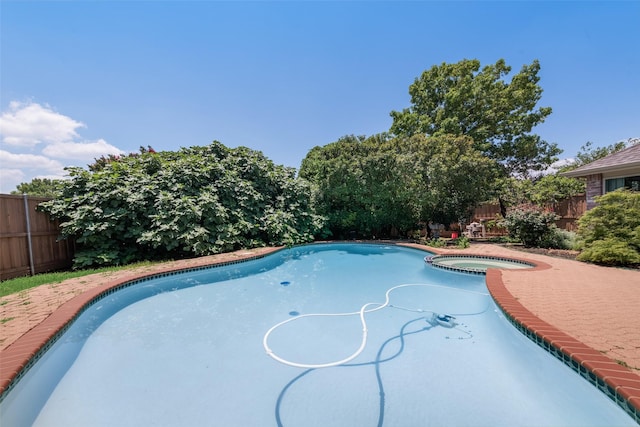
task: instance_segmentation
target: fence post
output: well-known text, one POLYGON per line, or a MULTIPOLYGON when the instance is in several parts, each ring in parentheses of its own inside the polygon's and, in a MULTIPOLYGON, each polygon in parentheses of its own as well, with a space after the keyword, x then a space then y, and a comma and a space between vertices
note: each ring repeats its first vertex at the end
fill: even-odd
POLYGON ((23 198, 24 202, 26 223, 27 233, 27 238, 29 257, 29 262, 30 272, 32 276, 35 275, 35 271, 33 257, 32 238, 31 234, 30 219, 28 203, 28 198, 27 194, 23 194, 23 198))

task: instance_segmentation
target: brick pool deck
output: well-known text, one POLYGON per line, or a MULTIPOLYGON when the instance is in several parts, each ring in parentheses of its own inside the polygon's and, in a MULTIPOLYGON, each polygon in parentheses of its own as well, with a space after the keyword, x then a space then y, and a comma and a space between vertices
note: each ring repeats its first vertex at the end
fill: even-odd
MULTIPOLYGON (((596 266, 570 260, 520 252, 501 246, 475 243, 469 249, 436 249, 414 244, 404 245, 441 253, 455 253, 514 258, 532 261, 538 267, 524 270, 490 270, 487 275, 487 284, 493 297, 513 323, 531 332, 542 344, 548 343, 565 355, 565 362, 587 371, 583 376, 595 374, 613 394, 624 399, 636 414, 640 414, 640 271, 596 266)), ((280 248, 260 248, 187 260, 171 262, 124 271, 95 274, 35 288, 0 298, 0 393, 8 387, 13 379, 48 340, 88 302, 108 289, 144 276, 263 256, 280 248)))

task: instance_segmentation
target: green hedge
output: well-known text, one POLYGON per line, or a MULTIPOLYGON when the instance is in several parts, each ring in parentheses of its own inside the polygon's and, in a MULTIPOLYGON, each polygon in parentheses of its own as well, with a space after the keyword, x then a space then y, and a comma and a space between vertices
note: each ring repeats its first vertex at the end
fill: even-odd
POLYGON ((243 147, 229 149, 217 141, 207 146, 184 148, 176 152, 157 152, 143 150, 140 154, 117 158, 100 159, 88 169, 70 168, 71 179, 56 198, 42 204, 40 208, 61 221, 62 237, 73 237, 78 245, 75 261, 77 267, 126 264, 138 260, 178 258, 213 254, 232 250, 270 245, 289 245, 311 241, 323 227, 324 219, 315 214, 309 183, 295 177, 295 169, 276 165, 259 152, 243 147))

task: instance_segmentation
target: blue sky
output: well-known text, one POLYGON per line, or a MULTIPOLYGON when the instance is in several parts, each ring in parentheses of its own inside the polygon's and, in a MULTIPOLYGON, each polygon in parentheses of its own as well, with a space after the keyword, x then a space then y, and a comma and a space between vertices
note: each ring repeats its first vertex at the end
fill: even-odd
POLYGON ((6 193, 34 177, 60 177, 64 165, 86 165, 101 154, 134 151, 147 144, 158 150, 176 150, 183 146, 205 145, 215 139, 230 147, 244 145, 261 151, 276 163, 297 168, 309 150, 349 134, 370 135, 388 130, 391 124, 390 111, 409 107, 408 86, 425 70, 434 65, 477 57, 484 66, 503 58, 516 71, 538 58, 543 96, 539 106, 552 106, 553 113, 535 132, 564 149, 562 157, 571 158, 587 140, 599 147, 640 135, 640 2, 518 1, 415 1, 411 2, 357 1, 220 2, 214 1, 0 1, 0 192, 6 193))

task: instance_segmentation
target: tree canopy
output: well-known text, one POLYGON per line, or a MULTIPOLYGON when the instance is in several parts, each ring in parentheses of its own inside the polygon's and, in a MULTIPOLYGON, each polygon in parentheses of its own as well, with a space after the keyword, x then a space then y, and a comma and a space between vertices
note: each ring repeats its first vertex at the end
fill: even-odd
POLYGON ((555 208, 560 202, 571 197, 584 193, 586 184, 583 180, 572 178, 562 176, 556 173, 542 176, 535 179, 528 179, 506 178, 499 181, 501 185, 498 189, 501 201, 507 206, 515 206, 523 204, 532 204, 551 208, 555 208))
POLYGON ((64 180, 43 178, 34 178, 31 182, 18 184, 15 190, 11 191, 11 194, 25 194, 37 197, 55 197, 65 184, 64 180))
POLYGON ((537 60, 528 65, 524 65, 518 73, 513 75, 510 82, 503 80, 512 70, 502 59, 480 70, 480 61, 466 59, 454 64, 443 63, 423 72, 409 88, 411 106, 400 111, 391 111, 393 121, 390 131, 393 135, 407 137, 419 134, 430 136, 439 136, 447 134, 468 136, 473 140, 475 148, 487 156, 499 162, 504 168, 505 176, 514 174, 526 177, 532 171, 543 170, 556 160, 556 155, 561 152, 555 143, 548 143, 530 131, 552 113, 550 107, 535 107, 542 96, 542 90, 538 83, 540 66, 537 60))
POLYGON ((302 163, 299 175, 314 184, 317 192, 317 206, 319 213, 328 217, 328 226, 336 237, 346 237, 350 231, 356 231, 359 235, 368 237, 389 235, 392 228, 402 233, 414 229, 419 221, 430 220, 448 225, 468 216, 473 208, 488 197, 487 181, 492 181, 496 173, 495 162, 484 156, 474 148, 471 138, 447 135, 429 138, 419 135, 409 138, 390 138, 385 135, 377 135, 369 138, 348 136, 328 145, 312 149, 302 163))
POLYGON ((75 261, 75 266, 122 264, 145 259, 163 259, 212 254, 236 249, 272 245, 294 244, 311 241, 323 226, 323 218, 315 214, 309 184, 296 178, 294 169, 276 165, 261 153, 244 147, 229 149, 217 141, 207 146, 184 148, 176 152, 143 152, 137 155, 108 159, 90 170, 69 168, 71 179, 56 199, 44 203, 39 206, 54 218, 60 218, 62 235, 75 238, 78 246, 75 261))

